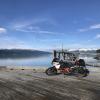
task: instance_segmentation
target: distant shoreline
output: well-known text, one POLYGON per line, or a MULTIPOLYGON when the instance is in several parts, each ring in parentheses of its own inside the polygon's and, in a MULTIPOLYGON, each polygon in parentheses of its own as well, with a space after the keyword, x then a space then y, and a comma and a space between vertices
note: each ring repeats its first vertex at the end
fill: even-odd
POLYGON ((12 59, 21 58, 26 58, 30 57, 30 58, 34 57, 38 57, 48 55, 52 53, 44 51, 34 50, 29 50, 15 49, 0 49, 0 59, 6 59, 4 58, 8 59, 12 59))

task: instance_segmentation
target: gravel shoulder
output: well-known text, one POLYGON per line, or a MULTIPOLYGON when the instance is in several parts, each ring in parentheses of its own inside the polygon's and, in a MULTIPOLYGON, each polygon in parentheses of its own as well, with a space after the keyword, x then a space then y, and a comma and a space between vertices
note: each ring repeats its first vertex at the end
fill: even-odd
POLYGON ((0 70, 0 100, 100 100, 100 73, 98 72, 93 72, 91 69, 91 72, 89 76, 85 78, 79 78, 72 76, 57 75, 53 76, 47 76, 44 72, 44 70, 38 69, 39 70, 25 69, 26 70, 20 69, 8 69, 6 70, 0 70))

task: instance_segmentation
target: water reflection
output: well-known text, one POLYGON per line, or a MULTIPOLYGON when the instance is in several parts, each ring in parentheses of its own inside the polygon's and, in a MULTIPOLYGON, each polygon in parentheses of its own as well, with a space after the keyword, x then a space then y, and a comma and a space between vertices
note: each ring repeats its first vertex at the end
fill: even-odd
POLYGON ((46 66, 50 66, 51 64, 52 55, 47 55, 45 56, 35 57, 31 58, 33 57, 29 58, 17 59, 10 59, 12 58, 6 59, 0 59, 0 66, 29 66, 36 67, 34 66, 41 67, 39 66, 45 67, 46 66))
MULTIPOLYGON (((48 55, 37 57, 26 58, 20 59, 10 59, 12 58, 6 59, 0 59, 0 66, 14 66, 12 67, 16 66, 14 67, 19 66, 24 66, 39 67, 50 67, 51 66, 51 62, 53 57, 53 55, 49 54, 51 55, 48 55)), ((96 65, 94 64, 100 65, 100 61, 97 60, 92 57, 88 56, 90 57, 86 56, 80 55, 80 57, 78 57, 84 59, 87 64, 93 64, 96 65)))

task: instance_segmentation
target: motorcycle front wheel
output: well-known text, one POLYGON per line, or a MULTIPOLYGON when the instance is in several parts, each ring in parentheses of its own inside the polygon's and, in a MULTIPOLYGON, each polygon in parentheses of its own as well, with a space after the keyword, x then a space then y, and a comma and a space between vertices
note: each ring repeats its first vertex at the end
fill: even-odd
POLYGON ((56 75, 57 73, 57 69, 55 67, 51 67, 49 68, 44 72, 48 75, 56 75))

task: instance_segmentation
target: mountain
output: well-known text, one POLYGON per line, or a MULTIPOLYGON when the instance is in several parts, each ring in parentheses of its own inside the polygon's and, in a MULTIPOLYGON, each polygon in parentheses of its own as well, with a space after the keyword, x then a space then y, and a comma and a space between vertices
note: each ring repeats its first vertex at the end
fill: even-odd
POLYGON ((76 50, 68 50, 71 52, 75 52, 78 53, 76 52, 81 53, 96 53, 96 50, 94 49, 80 49, 76 50))
POLYGON ((21 58, 34 57, 44 56, 50 54, 50 52, 41 51, 37 50, 28 50, 24 49, 26 50, 22 49, 0 49, 0 58, 21 58))
POLYGON ((96 50, 88 49, 90 50, 82 49, 80 50, 76 50, 72 51, 72 49, 70 52, 77 54, 80 56, 85 57, 91 57, 95 58, 96 56, 96 50))

